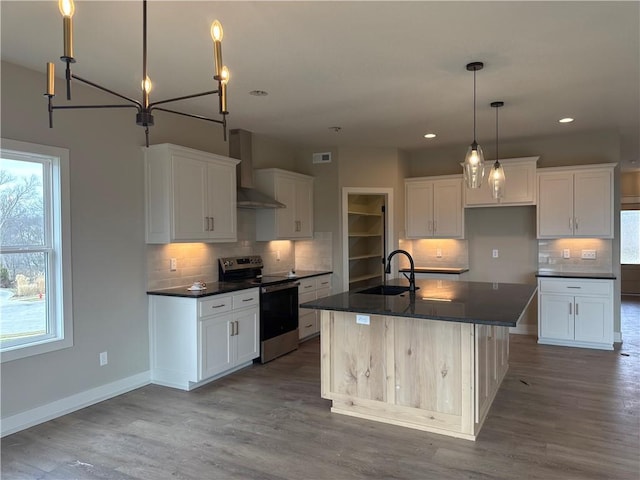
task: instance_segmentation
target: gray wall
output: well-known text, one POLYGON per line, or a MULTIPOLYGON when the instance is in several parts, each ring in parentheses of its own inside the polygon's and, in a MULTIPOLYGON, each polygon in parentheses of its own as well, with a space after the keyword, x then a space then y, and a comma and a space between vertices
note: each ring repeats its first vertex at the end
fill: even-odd
MULTIPOLYGON (((135 125, 135 110, 91 110, 54 112, 54 129, 48 129, 46 101, 42 94, 45 85, 44 74, 3 62, 1 73, 1 121, 3 138, 67 148, 70 153, 70 183, 74 334, 74 346, 67 349, 3 363, 1 381, 2 416, 7 417, 103 385, 147 371, 149 366, 144 229, 143 176, 141 148, 144 143, 144 130, 135 125), (110 363, 104 367, 99 367, 98 354, 108 350, 110 363)), ((220 154, 227 154, 227 144, 223 142, 220 128, 209 123, 160 113, 156 117, 156 126, 151 128, 151 143, 171 142, 220 154)), ((77 84, 73 90, 73 103, 111 103, 113 98, 77 84)), ((55 91, 64 92, 64 83, 58 79, 55 91)), ((67 102, 59 95, 57 103, 67 102)))

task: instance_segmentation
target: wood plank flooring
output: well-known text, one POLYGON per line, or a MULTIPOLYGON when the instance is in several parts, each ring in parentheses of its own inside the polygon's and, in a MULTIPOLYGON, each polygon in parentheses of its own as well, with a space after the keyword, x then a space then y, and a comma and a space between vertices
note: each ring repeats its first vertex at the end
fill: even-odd
POLYGON ((187 392, 151 385, 4 438, 1 443, 2 479, 105 479, 275 479, 580 479, 640 479, 640 297, 623 298, 623 344, 612 352, 537 345, 535 337, 511 335, 510 368, 476 443, 329 413, 329 402, 320 398, 319 343, 317 339, 304 343, 299 350, 265 365, 256 365, 194 391, 187 392))

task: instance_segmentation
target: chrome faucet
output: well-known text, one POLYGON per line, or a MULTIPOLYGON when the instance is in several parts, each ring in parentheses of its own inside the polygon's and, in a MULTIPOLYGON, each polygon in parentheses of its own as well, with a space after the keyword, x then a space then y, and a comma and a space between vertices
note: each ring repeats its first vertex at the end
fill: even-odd
POLYGON ((413 259, 411 255, 407 251, 403 250, 395 250, 389 254, 385 270, 385 274, 391 274, 391 260, 395 255, 400 253, 405 255, 409 259, 410 265, 410 274, 407 278, 403 271, 403 274, 409 281, 409 292, 414 294, 416 290, 415 283, 415 268, 413 259))

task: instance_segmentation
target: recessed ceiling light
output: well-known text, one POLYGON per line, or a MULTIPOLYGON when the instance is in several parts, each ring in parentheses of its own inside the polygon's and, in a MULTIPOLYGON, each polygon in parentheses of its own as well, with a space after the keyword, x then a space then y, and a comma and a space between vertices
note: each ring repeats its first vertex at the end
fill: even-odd
POLYGON ((424 135, 425 138, 430 139, 435 138, 437 135, 434 133, 428 133, 424 135))
POLYGON ((254 90, 249 92, 249 94, 253 96, 267 96, 268 94, 269 93, 263 90, 254 90))
POLYGON ((574 121, 574 119, 570 117, 566 117, 559 120, 559 123, 570 123, 574 121))

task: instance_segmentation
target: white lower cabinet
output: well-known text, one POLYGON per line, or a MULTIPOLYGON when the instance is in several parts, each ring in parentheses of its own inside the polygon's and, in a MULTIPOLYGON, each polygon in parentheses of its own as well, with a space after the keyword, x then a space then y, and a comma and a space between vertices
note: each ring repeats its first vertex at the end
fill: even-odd
POLYGON ((538 283, 539 290, 538 299, 539 318, 538 327, 538 343, 546 344, 613 350, 613 280, 585 279, 565 279, 539 278, 538 283))
MULTIPOLYGON (((298 291, 299 304, 329 296, 331 293, 331 274, 301 279, 298 291)), ((310 338, 320 332, 320 310, 299 308, 299 337, 301 340, 310 338)))
POLYGON ((245 366, 259 356, 259 290, 255 288, 231 294, 216 295, 197 299, 191 298, 150 295, 150 308, 151 378, 153 383, 186 390, 190 390, 245 366))

